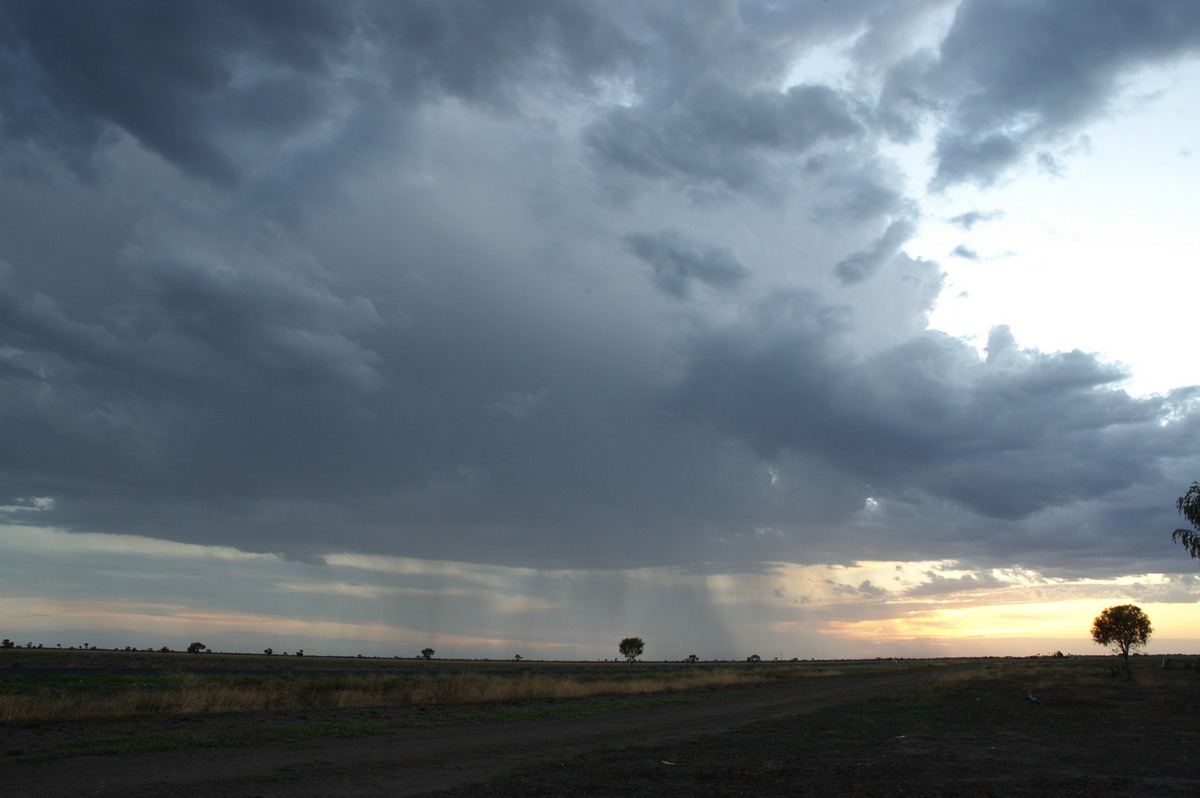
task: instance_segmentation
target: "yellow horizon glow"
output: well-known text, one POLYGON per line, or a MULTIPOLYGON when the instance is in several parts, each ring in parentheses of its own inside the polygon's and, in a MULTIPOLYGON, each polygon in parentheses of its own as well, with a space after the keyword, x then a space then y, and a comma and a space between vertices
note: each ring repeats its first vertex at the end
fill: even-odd
POLYGON ((852 621, 826 621, 822 628, 830 634, 847 640, 906 641, 920 639, 941 641, 976 640, 991 638, 1076 639, 1090 643, 1091 622, 1105 607, 1126 603, 1137 603, 1149 616, 1155 631, 1151 638, 1194 639, 1200 637, 1200 610, 1193 604, 1161 604, 1120 600, 1071 599, 1049 602, 1029 602, 920 610, 891 618, 876 618, 852 621))
POLYGON ((953 561, 864 561, 838 564, 760 563, 757 569, 712 572, 680 566, 582 570, 546 569, 344 554, 327 556, 321 565, 294 562, 278 556, 121 535, 67 533, 60 530, 0 525, 11 569, 0 602, 10 636, 82 633, 121 643, 125 634, 174 640, 258 638, 278 648, 282 639, 302 637, 308 648, 394 650, 426 645, 481 656, 558 652, 561 657, 611 655, 608 640, 635 633, 653 641, 654 656, 681 657, 710 639, 721 641, 716 659, 762 650, 858 655, 1009 655, 1029 646, 1025 641, 1051 641, 1050 649, 1091 649, 1090 624, 1104 607, 1131 602, 1145 609, 1156 629, 1153 640, 1175 640, 1176 651, 1200 649, 1200 581, 1191 574, 1136 574, 1100 579, 1050 577, 1028 568, 970 568, 953 561), (217 574, 239 584, 234 592, 213 588, 217 574))

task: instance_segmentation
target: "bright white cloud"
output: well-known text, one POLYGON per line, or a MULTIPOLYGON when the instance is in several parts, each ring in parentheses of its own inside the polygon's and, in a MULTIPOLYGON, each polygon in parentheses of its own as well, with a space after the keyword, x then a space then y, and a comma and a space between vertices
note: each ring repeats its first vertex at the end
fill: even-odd
POLYGON ((1191 254, 1200 246, 1200 235, 1188 220, 1188 211, 1200 198, 1200 164, 1191 157, 1194 109, 1187 99, 1200 90, 1200 62, 1146 71, 1131 80, 1111 117, 1092 126, 1055 156, 1060 171, 1025 174, 1002 185, 982 191, 966 188, 926 199, 927 212, 921 235, 907 245, 908 252, 941 261, 949 276, 930 325, 984 344, 991 327, 1007 323, 1026 345, 1048 351, 1082 349, 1125 364, 1132 375, 1127 387, 1134 392, 1164 392, 1181 385, 1200 384, 1200 371, 1186 355, 1190 344, 1187 278, 1191 254), (964 231, 947 220, 982 207, 1005 208, 1005 214, 964 231), (980 258, 968 261, 948 257, 955 247, 966 244, 980 258))

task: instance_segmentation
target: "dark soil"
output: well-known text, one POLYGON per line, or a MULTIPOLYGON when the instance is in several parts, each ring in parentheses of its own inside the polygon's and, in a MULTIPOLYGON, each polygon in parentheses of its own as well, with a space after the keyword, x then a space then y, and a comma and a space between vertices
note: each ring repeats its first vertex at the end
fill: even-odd
POLYGON ((226 796, 575 795, 762 796, 785 795, 944 795, 989 796, 1200 795, 1197 713, 1200 708, 1200 675, 1190 671, 1163 671, 1147 658, 1131 683, 1110 674, 1107 661, 1022 660, 810 679, 724 694, 711 700, 633 709, 613 698, 616 711, 583 718, 431 725, 347 738, 325 737, 252 746, 187 748, 177 751, 109 756, 76 756, 33 761, 71 737, 129 739, 171 729, 223 732, 239 728, 298 726, 323 721, 409 723, 423 711, 434 721, 463 710, 380 709, 191 719, 168 719, 0 728, 0 780, 9 794, 226 796))
POLYGON ((800 714, 790 714, 666 744, 628 746, 576 757, 556 768, 529 770, 469 791, 448 791, 447 795, 595 796, 606 795, 709 796, 1048 796, 1200 796, 1200 729, 1196 721, 1200 707, 1200 675, 1192 671, 1151 671, 1148 661, 1132 683, 1110 673, 1108 662, 1093 660, 1087 663, 1030 663, 995 665, 987 678, 929 685, 800 714))

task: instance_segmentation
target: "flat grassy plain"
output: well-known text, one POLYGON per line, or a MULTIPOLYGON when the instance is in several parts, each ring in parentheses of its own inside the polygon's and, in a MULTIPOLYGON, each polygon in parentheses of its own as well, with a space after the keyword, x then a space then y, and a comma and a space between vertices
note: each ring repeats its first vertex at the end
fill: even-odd
POLYGON ((793 664, 607 663, 431 660, 141 652, 84 650, 7 649, 0 652, 0 723, 81 720, 91 721, 170 716, 209 716, 268 711, 445 705, 480 705, 524 701, 563 701, 613 695, 651 695, 727 687, 773 680, 830 676, 831 668, 793 664))
POLYGON ((947 666, 928 679, 893 691, 804 713, 768 719, 659 746, 612 748, 493 781, 482 789, 446 791, 445 795, 599 796, 617 794, 651 794, 663 796, 787 795, 888 796, 1200 796, 1200 671, 1163 669, 1160 656, 1135 658, 1132 681, 1126 681, 1115 657, 1076 658, 994 659, 947 666))
POLYGON ((119 794, 140 794, 134 785, 145 774, 145 793, 286 795, 303 785, 311 794, 574 795, 1200 795, 1200 672, 1162 669, 1159 657, 1135 657, 1133 681, 1114 671, 1116 657, 779 663, 618 663, 467 661, 15 649, 0 651, 0 777, 10 784, 47 784, 57 774, 121 772, 119 794), (225 763, 248 762, 236 788, 204 781, 213 755, 225 763), (400 763, 396 752, 424 744, 450 746, 456 753, 400 763), (162 781, 187 772, 187 787, 162 781), (467 772, 461 762, 489 763, 467 772), (187 771, 180 756, 198 763, 187 771), (169 771, 158 760, 171 756, 169 771))

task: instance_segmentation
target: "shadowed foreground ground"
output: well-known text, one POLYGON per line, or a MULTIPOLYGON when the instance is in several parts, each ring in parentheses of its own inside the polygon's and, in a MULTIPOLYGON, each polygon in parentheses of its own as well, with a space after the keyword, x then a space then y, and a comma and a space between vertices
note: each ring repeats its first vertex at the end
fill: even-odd
MULTIPOLYGON (((323 738, 248 747, 205 747, 169 752, 27 760, 71 735, 98 738, 135 737, 174 727, 197 731, 306 723, 333 718, 376 722, 409 721, 423 710, 361 710, 91 724, 54 724, 4 729, 0 781, 10 793, 49 796, 153 795, 195 796, 378 795, 795 795, 1200 795, 1195 718, 1200 707, 1200 676, 1190 671, 1151 671, 1149 661, 1133 685, 1113 677, 1097 659, 1087 663, 1017 662, 817 679, 739 690, 730 697, 580 718, 409 728, 345 739, 323 738)), ((433 720, 446 710, 424 710, 433 720)))

